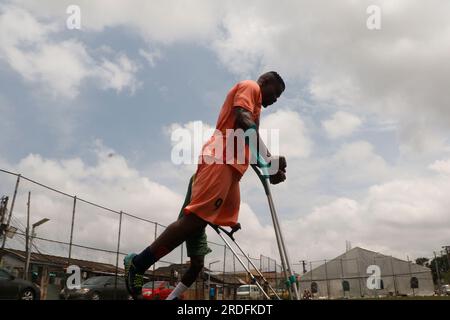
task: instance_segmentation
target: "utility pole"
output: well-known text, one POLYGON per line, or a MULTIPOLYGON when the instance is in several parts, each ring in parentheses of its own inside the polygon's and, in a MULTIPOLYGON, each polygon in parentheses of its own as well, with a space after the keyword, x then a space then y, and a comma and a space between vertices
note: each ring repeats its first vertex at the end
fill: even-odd
MULTIPOLYGON (((28 257, 30 248, 29 245, 30 236, 29 232, 30 214, 30 204, 31 192, 28 193, 27 212, 27 217, 26 236, 25 247, 26 253, 26 257, 28 257)), ((24 279, 27 280, 29 279, 28 273, 29 275, 29 271, 28 269, 29 265, 27 265, 26 268, 24 275, 24 279)))
POLYGON ((302 263, 300 264, 295 264, 295 263, 292 265, 302 265, 302 271, 304 275, 307 271, 306 268, 306 260, 300 260, 298 261, 302 263))
POLYGON ((450 246, 443 246, 441 247, 445 250, 447 258, 448 266, 448 271, 450 271, 450 246))
MULTIPOLYGON (((21 177, 21 175, 19 174, 15 185, 15 189, 12 201, 10 210, 9 211, 8 219, 7 220, 5 232, 9 228, 12 215, 14 207, 15 201, 17 194, 19 184, 21 177)), ((1 249, 3 250, 5 248, 6 240, 6 232, 5 235, 3 238, 1 249)))
POLYGON ((299 261, 302 262, 303 272, 304 275, 307 271, 306 268, 306 261, 304 260, 299 261))
POLYGON ((439 266, 437 260, 436 252, 434 251, 435 262, 435 266, 437 275, 438 284, 439 296, 441 293, 441 282, 440 277, 439 266))
POLYGON ((8 199, 10 199, 6 196, 4 196, 1 198, 0 205, 0 236, 6 236, 6 225, 4 222, 5 217, 7 208, 8 199))
MULTIPOLYGON (((30 242, 28 254, 26 260, 25 270, 26 274, 28 274, 31 258, 32 244, 33 238, 36 237, 35 228, 49 221, 51 219, 45 218, 44 218, 33 224, 32 225, 30 240, 30 242)), ((46 294, 46 290, 45 287, 42 294, 44 295, 46 294)), ((41 283, 45 283, 45 281, 41 279, 41 283)), ((43 276, 44 275, 47 273, 43 272, 43 276)), ((44 267, 44 271, 45 269, 47 267, 44 267)))

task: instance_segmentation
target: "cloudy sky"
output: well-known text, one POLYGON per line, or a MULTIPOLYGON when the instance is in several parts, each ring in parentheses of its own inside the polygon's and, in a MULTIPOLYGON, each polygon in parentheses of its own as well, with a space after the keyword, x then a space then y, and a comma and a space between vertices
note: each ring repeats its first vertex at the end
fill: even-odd
MULTIPOLYGON (((81 198, 167 225, 177 217, 194 165, 173 165, 171 131, 176 128, 192 130, 194 122, 201 121, 205 127, 214 127, 220 107, 228 91, 237 81, 256 78, 263 71, 276 70, 285 78, 287 89, 278 102, 262 112, 261 127, 280 130, 280 152, 288 158, 288 180, 272 188, 292 262, 333 258, 344 251, 346 239, 356 246, 405 259, 431 255, 450 243, 450 97, 448 90, 450 75, 450 3, 445 0, 423 2, 418 0, 324 1, 311 0, 273 1, 130 1, 0 0, 0 7, 0 168, 18 173, 81 198), (66 9, 75 3, 81 8, 81 30, 68 30, 66 9), (370 30, 367 26, 369 5, 381 7, 381 30, 370 30)), ((249 255, 277 257, 277 247, 265 196, 255 173, 248 171, 241 183, 241 222, 243 229, 237 237, 249 255)), ((26 223, 26 194, 32 192, 32 220, 46 216, 52 219, 38 231, 51 239, 68 241, 73 201, 24 182, 20 188, 14 216, 17 224, 26 223)), ((116 250, 117 217, 79 204, 74 240, 81 244, 116 250)), ((153 237, 153 227, 131 220, 124 221, 122 251, 140 251, 153 237)), ((12 196, 15 178, 0 173, 0 193, 12 196)), ((219 258, 222 253, 212 253, 207 259, 219 258)), ((212 232, 208 231, 211 240, 220 242, 212 232)))

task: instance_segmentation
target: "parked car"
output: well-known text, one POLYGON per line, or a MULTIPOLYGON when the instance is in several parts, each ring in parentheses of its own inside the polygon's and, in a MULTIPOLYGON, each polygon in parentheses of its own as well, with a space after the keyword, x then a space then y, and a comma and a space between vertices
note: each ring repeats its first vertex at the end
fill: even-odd
POLYGON ((18 299, 23 300, 40 300, 40 288, 32 282, 25 280, 20 279, 16 277, 6 269, 0 267, 0 299, 9 299, 14 300, 18 299))
MULTIPOLYGON (((165 281, 150 281, 152 282, 148 282, 143 286, 142 291, 142 295, 144 299, 149 300, 165 300, 175 288, 175 287, 170 284, 169 282, 165 281)), ((180 298, 181 301, 184 297, 184 295, 182 294, 180 298)))
POLYGON ((450 295, 450 285, 448 284, 443 285, 441 286, 441 290, 442 294, 446 295, 450 295))
POLYGON ((262 293, 257 285, 243 285, 238 287, 236 297, 237 295, 237 300, 255 300, 262 299, 262 293))
POLYGON ((75 300, 131 300, 132 298, 126 288, 124 277, 117 277, 117 290, 115 290, 115 276, 96 276, 87 279, 81 283, 81 289, 72 289, 64 288, 60 293, 60 299, 75 300))

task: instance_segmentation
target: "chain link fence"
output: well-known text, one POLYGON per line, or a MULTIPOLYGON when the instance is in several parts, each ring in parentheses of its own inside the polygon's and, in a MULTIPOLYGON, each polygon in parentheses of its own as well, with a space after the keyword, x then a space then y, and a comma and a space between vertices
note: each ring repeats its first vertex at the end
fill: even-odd
MULTIPOLYGON (((119 281, 123 274, 122 262, 125 255, 131 251, 135 244, 149 244, 161 234, 166 226, 122 210, 117 210, 91 202, 75 195, 71 195, 18 174, 0 169, 1 180, 0 194, 10 196, 2 198, 2 206, 0 224, 4 235, 1 239, 1 266, 13 271, 16 276, 33 281, 41 286, 41 295, 43 299, 59 299, 66 283, 68 266, 75 265, 80 266, 82 280, 95 276, 106 275, 114 277, 114 298, 118 298, 123 282, 119 281)), ((209 246, 221 261, 212 264, 208 256, 205 262, 205 269, 185 295, 186 299, 236 299, 238 286, 251 283, 249 276, 232 252, 223 244, 208 241, 209 246), (217 288, 214 297, 209 297, 209 287, 217 288)), ((188 268, 188 260, 185 246, 181 245, 150 268, 146 275, 148 281, 167 281, 174 285, 188 268)), ((245 262, 254 275, 258 275, 248 258, 278 292, 283 292, 285 288, 283 270, 276 260, 265 256, 253 257, 237 254, 245 262)))

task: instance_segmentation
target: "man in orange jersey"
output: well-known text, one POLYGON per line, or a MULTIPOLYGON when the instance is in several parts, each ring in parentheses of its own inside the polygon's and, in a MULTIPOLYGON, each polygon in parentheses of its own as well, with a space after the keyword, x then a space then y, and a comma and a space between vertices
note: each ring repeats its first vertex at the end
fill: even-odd
POLYGON ((261 107, 266 108, 276 102, 285 89, 285 83, 278 73, 271 71, 260 76, 257 81, 247 80, 237 83, 229 92, 221 109, 214 134, 203 146, 196 172, 190 180, 187 194, 177 221, 169 225, 155 241, 138 255, 134 253, 127 255, 124 259, 126 286, 134 299, 142 299, 143 274, 156 262, 181 244, 186 240, 187 254, 191 260, 190 266, 175 289, 174 289, 167 299, 176 299, 191 286, 204 266, 204 256, 211 251, 207 244, 205 229, 208 223, 223 226, 233 226, 237 224, 240 204, 239 181, 253 159, 258 166, 263 167, 272 184, 283 182, 286 178, 285 174, 286 162, 285 157, 272 157, 258 133, 261 107), (236 145, 236 141, 244 142, 236 145))

